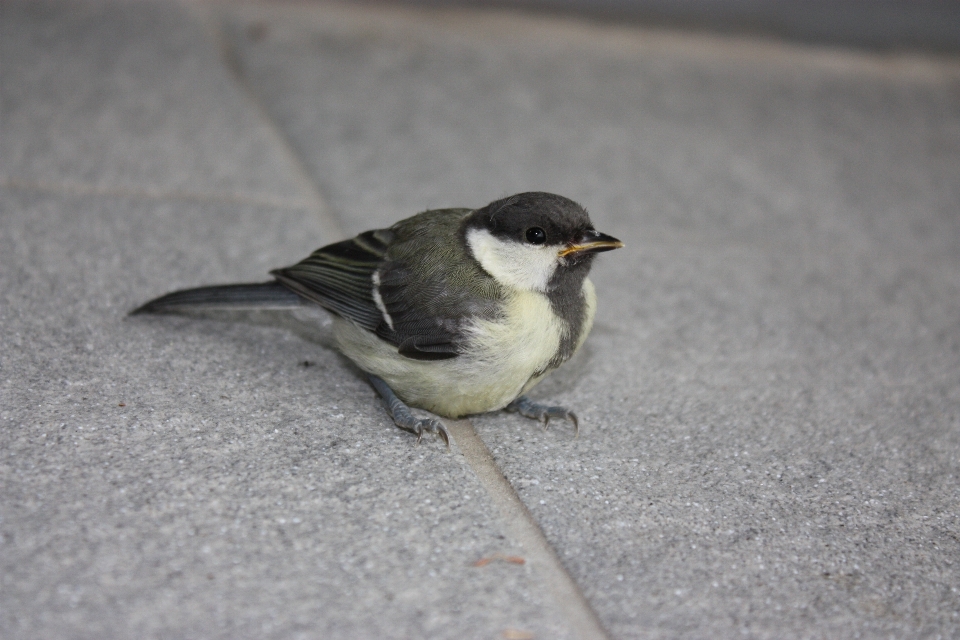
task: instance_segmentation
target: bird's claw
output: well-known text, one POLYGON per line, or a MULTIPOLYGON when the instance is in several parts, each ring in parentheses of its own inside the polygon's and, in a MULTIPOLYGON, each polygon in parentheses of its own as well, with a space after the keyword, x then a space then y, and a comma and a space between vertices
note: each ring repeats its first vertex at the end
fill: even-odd
MULTIPOLYGON (((424 433, 434 433, 440 437, 449 449, 449 436, 447 431, 442 422, 436 419, 430 418, 415 419, 415 423, 409 430, 413 432, 417 437, 416 443, 420 444, 424 433)), ((398 424, 402 428, 407 428, 402 425, 398 424)))
POLYGON ((572 422, 575 428, 575 434, 579 435, 579 429, 578 418, 574 412, 557 406, 546 407, 546 410, 543 414, 544 431, 546 430, 549 424, 550 418, 562 418, 571 422, 572 422))
POLYGON ((416 444, 420 444, 424 434, 429 433, 435 434, 443 441, 447 448, 449 448, 449 435, 444 425, 441 421, 434 418, 417 418, 408 410, 396 410, 396 406, 392 416, 396 425, 400 428, 409 431, 417 436, 416 444))
POLYGON ((369 380, 382 399, 385 408, 398 428, 411 432, 417 436, 416 443, 420 443, 425 432, 438 434, 449 450, 449 435, 442 422, 434 418, 416 418, 406 404, 402 402, 383 380, 373 375, 368 375, 369 380))
POLYGON ((551 406, 537 403, 532 401, 525 396, 520 396, 512 402, 506 407, 507 411, 515 412, 526 417, 531 418, 543 423, 544 431, 548 428, 549 422, 551 418, 562 418, 573 423, 575 430, 575 437, 579 436, 579 423, 578 418, 574 412, 559 406, 551 406))

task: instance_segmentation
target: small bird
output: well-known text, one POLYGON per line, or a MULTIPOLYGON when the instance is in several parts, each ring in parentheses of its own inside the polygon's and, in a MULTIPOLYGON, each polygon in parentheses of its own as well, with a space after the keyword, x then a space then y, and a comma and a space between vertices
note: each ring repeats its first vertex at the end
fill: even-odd
POLYGON ((551 418, 569 419, 578 430, 577 416, 565 408, 534 403, 523 394, 567 360, 581 347, 592 325, 596 309, 595 288, 587 277, 595 254, 622 247, 623 242, 595 230, 585 209, 570 199, 546 192, 528 192, 497 200, 479 209, 455 208, 424 211, 384 229, 367 231, 355 237, 320 248, 298 264, 270 272, 275 279, 265 283, 210 286, 173 292, 144 304, 130 314, 174 313, 200 309, 293 308, 317 304, 332 313, 334 342, 339 350, 365 372, 397 427, 415 433, 418 443, 425 432, 437 434, 449 446, 448 432, 439 419, 414 417, 410 405, 449 418, 503 409, 548 423, 551 418))

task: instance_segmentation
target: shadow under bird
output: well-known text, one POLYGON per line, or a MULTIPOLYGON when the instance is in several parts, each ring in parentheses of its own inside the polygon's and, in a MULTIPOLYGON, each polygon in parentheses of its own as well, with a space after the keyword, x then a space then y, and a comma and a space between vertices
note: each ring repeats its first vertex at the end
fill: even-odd
POLYGON ((132 314, 185 312, 200 309, 275 309, 317 304, 333 314, 333 333, 338 349, 366 373, 396 425, 417 435, 418 443, 424 432, 436 433, 449 445, 447 430, 437 418, 417 418, 410 410, 410 405, 450 418, 503 409, 548 423, 550 418, 565 418, 578 427, 576 414, 564 408, 539 404, 522 395, 579 350, 592 326, 596 308, 595 290, 587 276, 595 254, 624 246, 619 240, 595 230, 585 209, 568 198, 544 192, 528 192, 498 200, 478 209, 457 208, 423 211, 386 229, 373 230, 319 249, 295 265, 270 272, 276 280, 264 283, 209 286, 172 292, 138 307, 132 314))

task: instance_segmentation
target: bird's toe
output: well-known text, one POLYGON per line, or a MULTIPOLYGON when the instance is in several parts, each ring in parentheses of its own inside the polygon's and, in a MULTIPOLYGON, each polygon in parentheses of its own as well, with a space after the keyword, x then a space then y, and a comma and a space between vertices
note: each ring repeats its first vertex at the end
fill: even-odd
POLYGON ((575 413, 563 407, 557 406, 553 406, 537 403, 524 396, 520 396, 506 407, 507 411, 515 412, 526 417, 531 418, 543 423, 545 430, 548 426, 551 418, 560 418, 571 421, 575 428, 575 434, 579 435, 579 420, 575 413))

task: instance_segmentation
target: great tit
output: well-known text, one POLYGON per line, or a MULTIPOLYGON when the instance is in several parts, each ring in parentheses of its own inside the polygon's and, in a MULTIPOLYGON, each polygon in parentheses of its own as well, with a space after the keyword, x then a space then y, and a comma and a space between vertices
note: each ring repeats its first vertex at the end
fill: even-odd
POLYGON ((131 314, 183 312, 196 309, 287 308, 317 304, 333 314, 333 335, 338 349, 366 373, 396 425, 417 435, 418 443, 425 431, 437 434, 448 444, 448 433, 440 420, 413 416, 408 405, 452 418, 504 408, 547 423, 550 418, 569 418, 578 429, 576 414, 563 408, 535 403, 522 395, 579 350, 592 326, 596 308, 595 288, 587 276, 595 254, 624 246, 619 240, 595 230, 585 209, 570 199, 550 193, 528 192, 497 200, 479 209, 454 208, 424 211, 384 229, 367 231, 355 237, 320 248, 298 264, 270 272, 276 278, 268 283, 210 286, 173 292, 144 304, 131 314))

